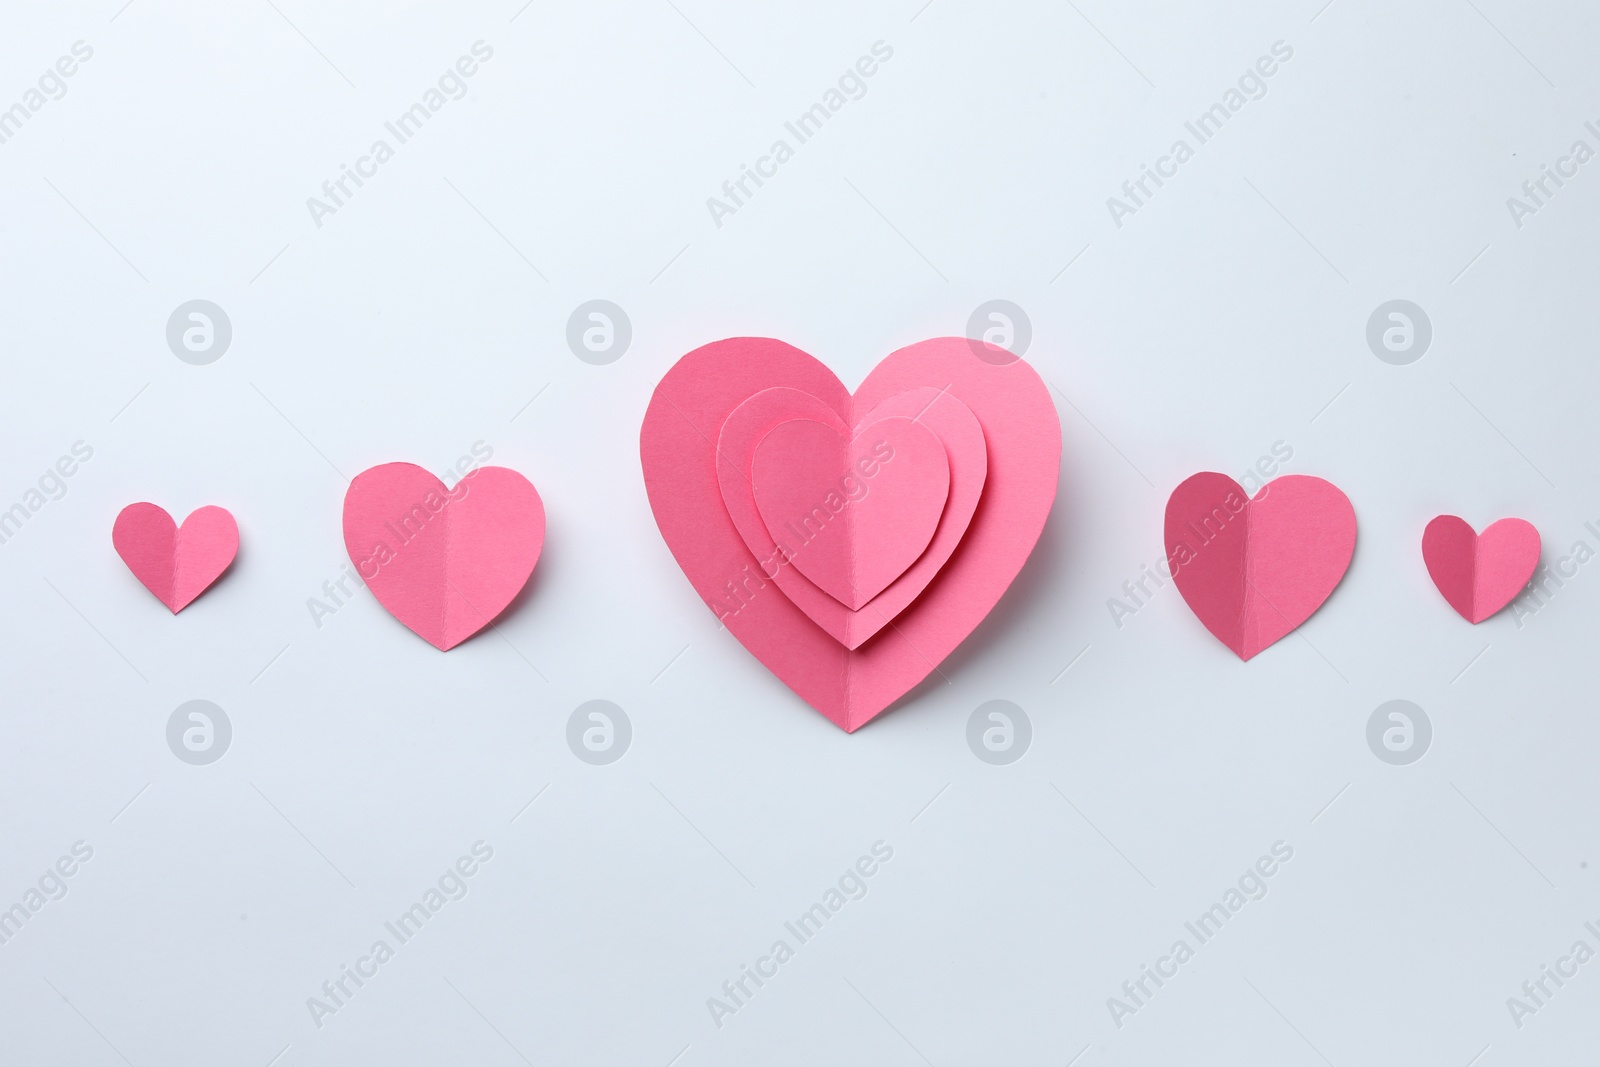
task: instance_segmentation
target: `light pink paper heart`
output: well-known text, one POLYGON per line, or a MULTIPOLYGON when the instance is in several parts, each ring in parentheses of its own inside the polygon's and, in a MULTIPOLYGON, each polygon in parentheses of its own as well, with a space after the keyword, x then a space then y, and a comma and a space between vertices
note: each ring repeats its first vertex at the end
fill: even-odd
POLYGON ((531 483, 518 472, 502 467, 482 467, 468 473, 451 490, 426 469, 407 463, 389 463, 365 470, 351 482, 344 500, 343 533, 348 554, 373 595, 398 620, 440 650, 449 650, 491 623, 524 587, 539 557, 545 534, 545 516, 541 499, 531 483))
MULTIPOLYGON (((993 362, 979 356, 966 338, 935 338, 892 353, 870 373, 853 397, 826 366, 790 345, 768 338, 737 338, 709 344, 682 357, 657 386, 641 428, 641 458, 650 505, 669 548, 697 592, 745 647, 795 692, 841 728, 853 732, 926 677, 981 622, 1013 580, 1035 545, 1055 497, 1060 463, 1060 426, 1046 387, 1032 367, 995 349, 993 362), (719 464, 736 478, 747 459, 725 454, 723 429, 733 412, 759 393, 777 389, 794 390, 854 427, 851 412, 873 412, 898 395, 925 389, 923 407, 942 393, 954 400, 979 424, 986 449, 986 476, 969 522, 945 562, 887 627, 856 649, 847 648, 789 598, 774 576, 794 569, 752 549, 725 504, 719 464)), ((959 460, 940 431, 949 456, 952 494, 928 549, 915 564, 862 610, 864 615, 908 579, 939 544, 964 479, 959 460)), ((748 438, 749 453, 770 426, 805 413, 791 409, 748 438)), ((752 506, 761 541, 772 539, 752 506)), ((813 594, 848 612, 813 585, 813 594)), ((891 413, 916 418, 916 406, 891 413)))
POLYGON ((1540 559, 1541 543, 1537 528, 1521 518, 1505 518, 1491 524, 1479 535, 1466 521, 1456 516, 1442 515, 1430 521, 1424 531, 1422 551, 1429 574, 1445 599, 1462 617, 1477 625, 1509 604, 1532 577, 1540 559))
MULTIPOLYGON (((944 446, 949 467, 950 485, 946 504, 931 542, 914 564, 859 610, 853 610, 819 589, 794 567, 781 564, 784 556, 761 517, 755 502, 751 467, 755 448, 771 428, 791 418, 808 418, 848 426, 843 416, 825 401, 795 388, 776 387, 759 391, 734 409, 723 423, 716 447, 717 476, 724 506, 749 551, 763 564, 761 572, 814 622, 849 650, 858 648, 891 622, 926 588, 960 544, 981 499, 987 473, 987 451, 983 431, 972 411, 944 389, 917 387, 884 398, 858 419, 863 426, 893 416, 910 418, 931 430, 944 446)), ((849 412, 855 404, 839 385, 840 400, 849 412)))
POLYGON ((1345 494, 1324 479, 1292 474, 1270 481, 1252 500, 1231 477, 1206 471, 1181 482, 1169 498, 1164 522, 1168 561, 1181 595, 1207 629, 1245 661, 1296 629, 1321 606, 1345 574, 1353 555, 1356 536, 1356 516, 1345 494))
POLYGON ((870 423, 851 436, 841 420, 792 419, 775 427, 758 443, 752 465, 756 503, 771 537, 785 548, 788 561, 817 586, 850 609, 859 610, 915 562, 928 545, 944 509, 949 487, 949 466, 941 443, 927 428, 909 418, 893 417, 870 423))
POLYGON ((239 545, 238 527, 231 513, 219 506, 204 506, 192 512, 179 527, 159 505, 141 501, 121 509, 113 525, 113 545, 133 575, 175 615, 194 600, 222 575, 235 559, 239 545))

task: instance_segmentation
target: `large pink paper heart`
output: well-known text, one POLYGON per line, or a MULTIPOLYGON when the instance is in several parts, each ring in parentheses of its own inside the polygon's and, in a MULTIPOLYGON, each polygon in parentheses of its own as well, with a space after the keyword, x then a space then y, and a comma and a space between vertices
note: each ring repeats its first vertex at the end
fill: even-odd
POLYGON ((426 469, 407 463, 389 463, 365 470, 351 482, 344 500, 343 529, 346 548, 361 577, 380 603, 401 622, 438 649, 449 650, 491 623, 526 584, 538 559, 546 533, 543 503, 533 485, 518 472, 502 467, 482 467, 468 473, 451 490, 426 469))
POLYGON ((1165 518, 1165 539, 1169 564, 1181 595, 1207 629, 1245 661, 1293 631, 1316 611, 1341 580, 1352 559, 1356 536, 1356 519, 1347 495, 1323 479, 1302 475, 1285 475, 1265 485, 1253 499, 1229 476, 1208 472, 1194 475, 1179 485, 1168 500, 1165 518))
MULTIPOLYGON (((705 345, 680 359, 657 386, 641 427, 641 458, 650 503, 667 545, 695 589, 741 643, 789 687, 838 726, 853 732, 926 677, 981 622, 1011 583, 1036 543, 1055 497, 1060 463, 1060 426, 1046 386, 1023 360, 979 358, 966 338, 936 338, 893 352, 870 373, 853 397, 825 365, 790 345, 768 338, 736 338, 705 345), (944 394, 979 423, 986 447, 986 478, 958 546, 889 625, 856 649, 846 647, 789 598, 774 575, 792 571, 776 549, 766 557, 753 551, 725 505, 718 464, 737 473, 750 459, 722 453, 723 428, 737 408, 768 389, 802 393, 850 427, 866 424, 852 413, 875 413, 885 402, 920 389, 930 415, 944 394)), ((951 499, 925 554, 861 612, 892 594, 939 545, 964 476, 947 438, 940 432, 950 464, 951 499)), ((883 412, 916 418, 918 407, 883 412)), ((752 454, 764 431, 747 441, 752 454)), ((766 428, 803 413, 790 411, 766 428)), ((771 537, 756 514, 762 539, 771 537)))
POLYGON ((219 506, 204 506, 192 512, 179 528, 164 509, 148 501, 131 504, 120 511, 113 526, 113 546, 135 577, 176 615, 216 581, 235 559, 239 545, 238 527, 231 513, 219 506))
POLYGON ((1478 535, 1463 518, 1443 514, 1430 521, 1423 532, 1422 551, 1429 574, 1451 607, 1471 623, 1480 623, 1506 606, 1531 579, 1540 557, 1541 543, 1537 529, 1530 523, 1517 517, 1497 520, 1478 535))
POLYGON ((841 420, 792 419, 771 429, 756 448, 752 466, 756 504, 772 537, 785 548, 788 561, 817 586, 843 604, 857 611, 913 564, 928 546, 944 508, 949 488, 949 465, 942 445, 930 430, 909 418, 895 416, 870 423, 851 436, 841 420))
MULTIPOLYGON (((728 414, 716 443, 718 483, 726 509, 749 551, 762 563, 762 573, 814 622, 847 648, 856 649, 887 625, 926 588, 960 544, 981 498, 987 473, 987 450, 983 431, 972 411, 944 389, 920 387, 889 395, 857 420, 863 426, 891 417, 907 417, 931 430, 945 448, 949 470, 949 491, 944 510, 929 546, 906 571, 860 609, 853 609, 825 593, 785 560, 785 552, 776 543, 756 507, 752 469, 754 450, 772 428, 793 417, 834 423, 842 430, 849 424, 829 403, 796 388, 774 387, 756 393, 728 414)), ((844 405, 854 404, 840 386, 844 405)))

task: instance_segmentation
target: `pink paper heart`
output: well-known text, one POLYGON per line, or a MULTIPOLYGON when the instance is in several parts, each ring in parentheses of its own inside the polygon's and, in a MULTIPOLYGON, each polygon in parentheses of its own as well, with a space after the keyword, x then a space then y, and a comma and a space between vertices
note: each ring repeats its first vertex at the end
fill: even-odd
POLYGON ((1347 495, 1322 478, 1290 474, 1269 482, 1252 500, 1234 480, 1223 474, 1204 472, 1188 478, 1173 491, 1165 512, 1165 541, 1176 584, 1189 607, 1210 632, 1245 661, 1296 629, 1319 608, 1344 576, 1354 552, 1356 519, 1347 495))
POLYGON ((1541 543, 1537 529, 1530 523, 1517 517, 1497 520, 1478 535, 1463 518, 1443 514, 1430 521, 1424 531, 1422 551, 1429 574, 1448 604, 1471 623, 1478 624, 1505 607, 1531 579, 1540 557, 1541 543))
POLYGON ((763 564, 762 573, 814 622, 850 650, 861 646, 911 604, 935 577, 959 545, 978 506, 987 474, 987 452, 983 431, 972 411, 947 391, 926 386, 905 390, 881 400, 856 421, 861 426, 894 416, 910 418, 929 429, 945 447, 949 469, 949 494, 934 536, 922 555, 884 590, 859 609, 852 609, 818 588, 794 567, 776 563, 784 557, 756 507, 751 466, 756 446, 775 425, 793 418, 809 418, 846 427, 855 403, 835 379, 837 410, 827 401, 795 388, 775 387, 759 391, 734 409, 724 421, 716 444, 718 481, 724 506, 748 549, 763 564))
POLYGON ((204 506, 192 512, 179 527, 159 505, 141 501, 121 509, 113 525, 114 548, 137 579, 176 615, 216 581, 235 559, 239 544, 238 527, 232 515, 220 506, 204 506))
MULTIPOLYGON (((705 345, 680 359, 657 386, 641 428, 641 457, 650 504, 668 547, 698 593, 743 645, 795 692, 837 725, 853 732, 922 680, 981 622, 1013 580, 1035 545, 1055 497, 1060 463, 1060 425, 1046 387, 1032 367, 1007 355, 991 362, 978 356, 967 338, 936 338, 893 352, 871 372, 853 397, 825 365, 790 345, 768 338, 736 338, 705 345), (973 514, 949 557, 889 625, 856 649, 847 648, 796 604, 773 575, 794 570, 752 550, 725 503, 718 465, 736 473, 748 459, 724 455, 718 443, 731 414, 757 394, 780 387, 809 397, 853 427, 852 411, 871 412, 898 395, 925 389, 923 407, 943 393, 969 411, 986 439, 986 474, 973 514)), ((964 475, 942 432, 949 456, 952 494, 924 558, 939 544, 964 475)), ((922 566, 922 559, 863 608, 864 615, 922 566)), ((916 417, 916 407, 893 414, 916 417)))
POLYGON ((452 490, 424 468, 408 463, 389 463, 365 470, 351 482, 344 501, 343 530, 347 553, 376 599, 402 623, 440 650, 449 650, 491 623, 510 603, 527 582, 540 554, 546 531, 543 503, 531 483, 518 472, 502 467, 481 467, 466 474, 452 490))
POLYGON ((903 573, 926 549, 943 511, 949 488, 949 467, 943 447, 930 431, 910 418, 894 417, 871 423, 850 436, 840 420, 792 419, 771 429, 757 446, 752 467, 756 502, 769 532, 797 570, 839 602, 857 611, 903 573))

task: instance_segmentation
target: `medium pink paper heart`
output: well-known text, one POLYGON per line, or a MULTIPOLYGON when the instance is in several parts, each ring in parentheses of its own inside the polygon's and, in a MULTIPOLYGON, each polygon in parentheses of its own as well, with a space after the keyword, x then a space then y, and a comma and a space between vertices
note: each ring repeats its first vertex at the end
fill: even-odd
POLYGON ((179 527, 159 505, 141 501, 121 509, 113 525, 114 548, 137 579, 176 615, 216 581, 235 559, 239 545, 238 527, 231 513, 219 506, 204 506, 192 512, 179 527))
POLYGON ((1345 494, 1324 479, 1292 474, 1272 480, 1253 499, 1229 476, 1208 472, 1194 475, 1178 486, 1169 498, 1165 518, 1165 539, 1169 564, 1181 595, 1207 629, 1245 661, 1293 631, 1317 610, 1341 580, 1353 556, 1356 534, 1355 514, 1345 494))
POLYGON ((1517 517, 1497 520, 1478 535, 1463 518, 1443 514, 1430 521, 1424 531, 1422 550, 1427 569, 1435 584, 1450 606, 1471 623, 1478 624, 1505 607, 1531 579, 1540 557, 1541 543, 1537 529, 1530 523, 1517 517))
MULTIPOLYGON (((1013 580, 1035 545, 1055 497, 1060 463, 1060 422, 1042 379, 1021 359, 980 359, 966 338, 930 339, 892 353, 869 374, 853 397, 826 366, 792 346, 768 338, 736 338, 709 344, 682 357, 658 384, 641 427, 641 459, 650 503, 667 545, 699 595, 743 645, 795 692, 841 728, 853 732, 922 680, 981 622, 1013 580), (773 575, 793 570, 773 556, 755 554, 725 505, 719 469, 735 471, 749 459, 721 454, 722 429, 736 409, 766 390, 802 393, 852 427, 851 412, 873 412, 893 398, 921 389, 924 408, 942 394, 958 402, 979 425, 987 447, 987 476, 958 546, 889 626, 856 649, 847 648, 788 597, 773 575)), ((924 558, 938 546, 964 476, 950 451, 951 498, 924 558)), ((921 559, 863 609, 864 615, 922 566, 921 559)), ((892 414, 917 417, 916 406, 892 414)))
POLYGON ((344 500, 343 533, 348 554, 373 595, 398 620, 440 650, 449 650, 491 623, 524 587, 539 557, 546 532, 542 500, 530 482, 518 472, 502 467, 482 467, 468 473, 451 490, 426 469, 407 463, 390 463, 364 470, 351 483, 344 500))
POLYGON ((794 388, 776 387, 759 391, 734 409, 724 421, 716 443, 718 481, 724 506, 749 551, 761 562, 761 572, 813 621, 849 650, 860 647, 915 601, 959 546, 980 501, 987 473, 987 452, 983 431, 972 411, 944 389, 919 387, 892 394, 855 419, 862 426, 893 417, 909 418, 933 432, 946 452, 950 479, 947 501, 930 544, 916 561, 879 594, 856 611, 827 594, 785 561, 785 557, 762 518, 755 502, 752 463, 757 444, 778 424, 797 417, 835 424, 842 434, 855 404, 836 382, 838 410, 822 399, 794 388))
POLYGON ((873 422, 850 437, 844 425, 797 418, 773 427, 756 448, 752 468, 756 501, 770 535, 785 548, 788 561, 832 598, 857 611, 907 569, 925 551, 943 511, 949 488, 949 466, 941 443, 928 429, 908 418, 896 417, 873 422))

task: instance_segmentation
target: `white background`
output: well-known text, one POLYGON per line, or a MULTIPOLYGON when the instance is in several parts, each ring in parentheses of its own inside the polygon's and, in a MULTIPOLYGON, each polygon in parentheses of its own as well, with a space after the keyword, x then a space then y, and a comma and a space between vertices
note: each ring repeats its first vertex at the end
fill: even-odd
POLYGON ((1598 920, 1593 657, 1600 565, 1588 564, 1535 611, 1468 626, 1429 585, 1418 544, 1432 515, 1532 520, 1554 564, 1600 515, 1594 453, 1595 163, 1517 228, 1505 203, 1600 118, 1593 9, 1574 0, 993 4, 959 0, 882 3, 357 4, 108 2, 9 6, 0 38, 0 108, 82 39, 95 55, 0 151, 5 417, 0 422, 0 509, 81 439, 95 455, 0 551, 5 739, 0 749, 0 908, 81 839, 95 856, 0 952, 7 1064, 1083 1064, 1552 1064, 1594 1054, 1600 963, 1591 963, 1518 1029, 1505 1003, 1598 920), (817 354, 852 388, 892 348, 964 329, 974 307, 999 296, 1031 316, 1029 359, 1054 386, 1065 438, 1060 494, 1038 549, 1008 595, 930 683, 852 737, 807 708, 714 623, 656 533, 639 472, 636 431, 654 384, 681 353, 725 335, 769 334, 817 354), (395 459, 443 470, 480 440, 539 487, 551 525, 530 592, 493 632, 440 655, 362 594, 316 627, 306 604, 345 564, 338 517, 347 475, 395 459), (1119 628, 1105 602, 1161 555, 1161 512, 1170 487, 1203 468, 1241 475, 1280 440, 1294 451, 1284 470, 1328 477, 1352 498, 1361 527, 1353 567, 1303 630, 1244 665, 1205 632, 1169 585, 1119 628), (233 571, 177 618, 139 587, 111 549, 112 518, 134 500, 231 509, 244 539, 233 571), (878 839, 895 858, 737 1014, 714 1026, 706 1004, 878 839), (306 1004, 480 838, 495 854, 452 902, 319 1029, 306 1004), (719 229, 704 204, 881 39, 895 52, 855 99, 719 229), (1105 203, 1281 39, 1294 57, 1139 213, 1114 226, 1105 203), (1120 1029, 1106 1004, 1279 839, 1295 858, 1120 1029), (315 226, 305 204, 481 38, 494 58, 336 214, 315 226), (616 701, 633 721, 633 747, 610 767, 580 763, 564 741, 567 716, 594 697, 616 701), (968 715, 989 699, 1015 700, 1033 721, 1032 749, 1007 768, 980 763, 964 740, 968 715), (164 341, 172 309, 195 297, 218 302, 233 321, 232 348, 208 367, 180 363, 164 341), (614 365, 583 364, 564 341, 568 314, 597 296, 627 309, 634 342, 614 365), (1435 739, 1420 763, 1390 767, 1367 749, 1366 719, 1393 697, 1425 708, 1435 739), (1420 303, 1435 327, 1424 359, 1391 367, 1367 349, 1366 318, 1393 297, 1420 303), (235 736, 220 762, 190 767, 166 747, 168 715, 195 697, 225 708, 235 736))

